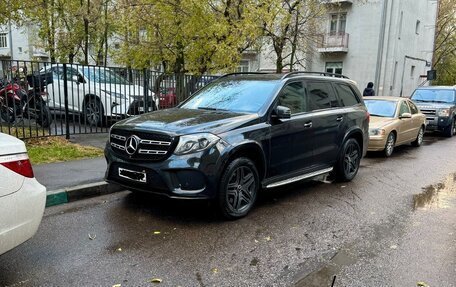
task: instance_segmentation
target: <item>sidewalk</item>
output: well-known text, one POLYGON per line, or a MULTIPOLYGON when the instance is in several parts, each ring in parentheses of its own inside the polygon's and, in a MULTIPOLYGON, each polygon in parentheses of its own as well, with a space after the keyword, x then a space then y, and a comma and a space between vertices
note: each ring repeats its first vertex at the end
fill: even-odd
MULTIPOLYGON (((47 188, 47 206, 59 204, 83 198, 105 194, 122 190, 120 186, 108 184, 104 181, 104 177, 107 166, 106 161, 104 157, 87 159, 64 162, 47 164, 34 165, 33 168, 36 179, 47 188)), ((71 136, 70 141, 76 143, 87 146, 92 146, 104 149, 108 136, 107 132, 100 134, 93 134, 75 135, 71 136)))

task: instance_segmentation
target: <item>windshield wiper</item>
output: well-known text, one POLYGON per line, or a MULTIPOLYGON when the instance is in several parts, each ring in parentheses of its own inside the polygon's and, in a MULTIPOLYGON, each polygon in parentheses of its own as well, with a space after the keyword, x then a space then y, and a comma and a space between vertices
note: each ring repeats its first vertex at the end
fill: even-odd
POLYGON ((222 109, 210 107, 198 107, 198 109, 206 110, 217 111, 227 111, 226 109, 222 109))

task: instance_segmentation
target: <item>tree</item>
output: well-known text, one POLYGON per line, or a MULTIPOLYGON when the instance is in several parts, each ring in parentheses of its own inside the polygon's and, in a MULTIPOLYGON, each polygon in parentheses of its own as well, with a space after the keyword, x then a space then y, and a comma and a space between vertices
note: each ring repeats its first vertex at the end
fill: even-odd
POLYGON ((200 75, 207 72, 215 72, 232 70, 238 65, 243 51, 249 47, 261 34, 261 28, 258 24, 261 16, 262 1, 250 0, 161 0, 123 0, 118 3, 120 27, 119 39, 123 42, 117 59, 131 67, 142 68, 161 65, 167 73, 172 73, 176 75, 178 100, 182 100, 186 96, 183 90, 183 79, 185 72, 200 75))
POLYGON ((433 66, 437 71, 437 80, 434 84, 445 85, 454 85, 456 82, 456 2, 452 0, 440 0, 437 20, 436 25, 434 56, 433 66))
POLYGON ((281 73, 285 67, 291 71, 297 66, 305 67, 305 57, 310 51, 318 36, 316 32, 321 17, 324 13, 325 9, 320 0, 286 0, 282 1, 270 0, 266 3, 267 9, 263 22, 264 39, 266 45, 271 45, 275 54, 276 62, 276 72, 281 73))

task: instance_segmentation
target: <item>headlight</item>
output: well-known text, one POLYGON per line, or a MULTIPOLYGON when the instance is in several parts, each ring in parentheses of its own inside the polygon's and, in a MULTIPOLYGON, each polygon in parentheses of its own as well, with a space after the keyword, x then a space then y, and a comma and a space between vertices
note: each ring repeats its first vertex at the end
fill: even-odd
POLYGON ((383 129, 369 129, 369 135, 372 136, 380 136, 385 135, 385 130, 383 129))
POLYGON ((102 91, 111 96, 119 99, 126 99, 126 96, 120 93, 110 91, 102 90, 102 91))
POLYGON ((179 138, 179 142, 176 148, 174 153, 177 155, 181 155, 200 151, 204 150, 212 146, 218 142, 220 138, 212 134, 208 133, 197 133, 199 134, 184 135, 179 138))
POLYGON ((443 117, 448 117, 450 113, 450 110, 448 109, 440 109, 438 112, 438 116, 443 117))

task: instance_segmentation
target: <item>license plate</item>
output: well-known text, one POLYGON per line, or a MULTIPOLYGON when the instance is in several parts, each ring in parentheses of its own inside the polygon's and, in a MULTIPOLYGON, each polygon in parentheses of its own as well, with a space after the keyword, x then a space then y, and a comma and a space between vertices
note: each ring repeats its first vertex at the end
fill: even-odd
POLYGON ((147 177, 145 172, 142 172, 134 171, 122 168, 120 168, 118 169, 119 175, 120 177, 128 179, 133 181, 145 183, 147 182, 147 177))

